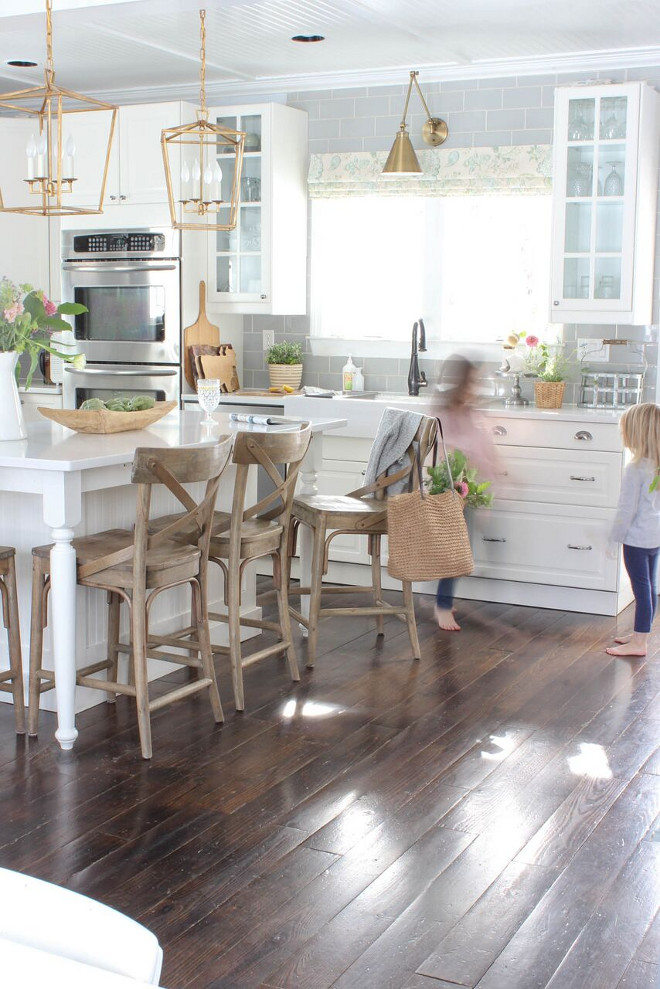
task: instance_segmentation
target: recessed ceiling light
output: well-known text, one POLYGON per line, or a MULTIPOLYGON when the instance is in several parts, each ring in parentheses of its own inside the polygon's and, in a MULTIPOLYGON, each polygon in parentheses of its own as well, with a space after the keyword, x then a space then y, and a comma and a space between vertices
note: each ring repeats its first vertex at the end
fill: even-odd
POLYGON ((33 61, 23 60, 8 60, 6 64, 10 66, 19 67, 35 67, 38 63, 33 61))
POLYGON ((324 36, 318 35, 296 35, 290 39, 295 42, 306 43, 313 43, 320 42, 325 40, 324 36))

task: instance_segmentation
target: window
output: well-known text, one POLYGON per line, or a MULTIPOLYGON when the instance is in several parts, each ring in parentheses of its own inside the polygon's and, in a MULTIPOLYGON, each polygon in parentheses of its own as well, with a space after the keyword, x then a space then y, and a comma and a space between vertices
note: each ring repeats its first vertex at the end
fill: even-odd
POLYGON ((313 200, 312 207, 311 327, 312 338, 409 340, 411 323, 422 315, 429 339, 441 342, 491 343, 519 330, 543 336, 548 323, 550 270, 551 200, 548 195, 470 195, 441 197, 357 197, 313 200))

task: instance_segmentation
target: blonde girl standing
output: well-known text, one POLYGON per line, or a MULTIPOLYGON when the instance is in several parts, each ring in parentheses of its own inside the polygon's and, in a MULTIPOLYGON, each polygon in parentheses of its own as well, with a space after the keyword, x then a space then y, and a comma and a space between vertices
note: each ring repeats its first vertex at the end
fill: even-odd
POLYGON ((616 645, 605 650, 609 655, 639 657, 646 655, 648 637, 656 610, 658 595, 658 563, 660 551, 660 407, 653 403, 645 403, 628 408, 619 422, 624 446, 631 451, 632 459, 624 471, 615 521, 611 533, 612 543, 623 543, 623 561, 630 578, 635 600, 634 630, 632 634, 615 638, 616 645))

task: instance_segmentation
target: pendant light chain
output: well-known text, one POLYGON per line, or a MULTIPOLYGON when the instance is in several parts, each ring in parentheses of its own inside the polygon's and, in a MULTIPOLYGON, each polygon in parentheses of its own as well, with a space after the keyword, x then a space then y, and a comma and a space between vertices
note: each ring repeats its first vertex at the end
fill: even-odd
POLYGON ((52 83, 54 79, 54 68, 52 48, 52 5, 51 0, 46 0, 46 47, 47 53, 45 74, 48 83, 52 83))
POLYGON ((205 9, 200 9, 200 36, 201 40, 200 53, 200 105, 201 115, 205 120, 208 116, 206 105, 205 83, 206 71, 206 36, 205 19, 206 13, 205 9))

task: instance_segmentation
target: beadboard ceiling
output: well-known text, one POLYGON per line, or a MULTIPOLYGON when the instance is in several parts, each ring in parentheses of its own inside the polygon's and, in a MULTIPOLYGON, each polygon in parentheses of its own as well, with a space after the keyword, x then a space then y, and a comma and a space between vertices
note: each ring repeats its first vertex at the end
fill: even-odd
MULTIPOLYGON (((420 82, 484 77, 589 71, 603 75, 621 65, 642 69, 660 66, 660 0, 363 0, 208 0, 207 5, 207 92, 211 99, 406 82, 409 69, 420 69, 420 82), (296 34, 322 34, 326 40, 316 45, 291 42, 296 34)), ((196 101, 199 90, 199 0, 53 0, 53 46, 57 83, 68 88, 121 102, 182 98, 196 101)), ((0 92, 42 84, 45 52, 45 0, 0 0, 0 92), (8 59, 34 60, 38 68, 7 67, 8 59)))

